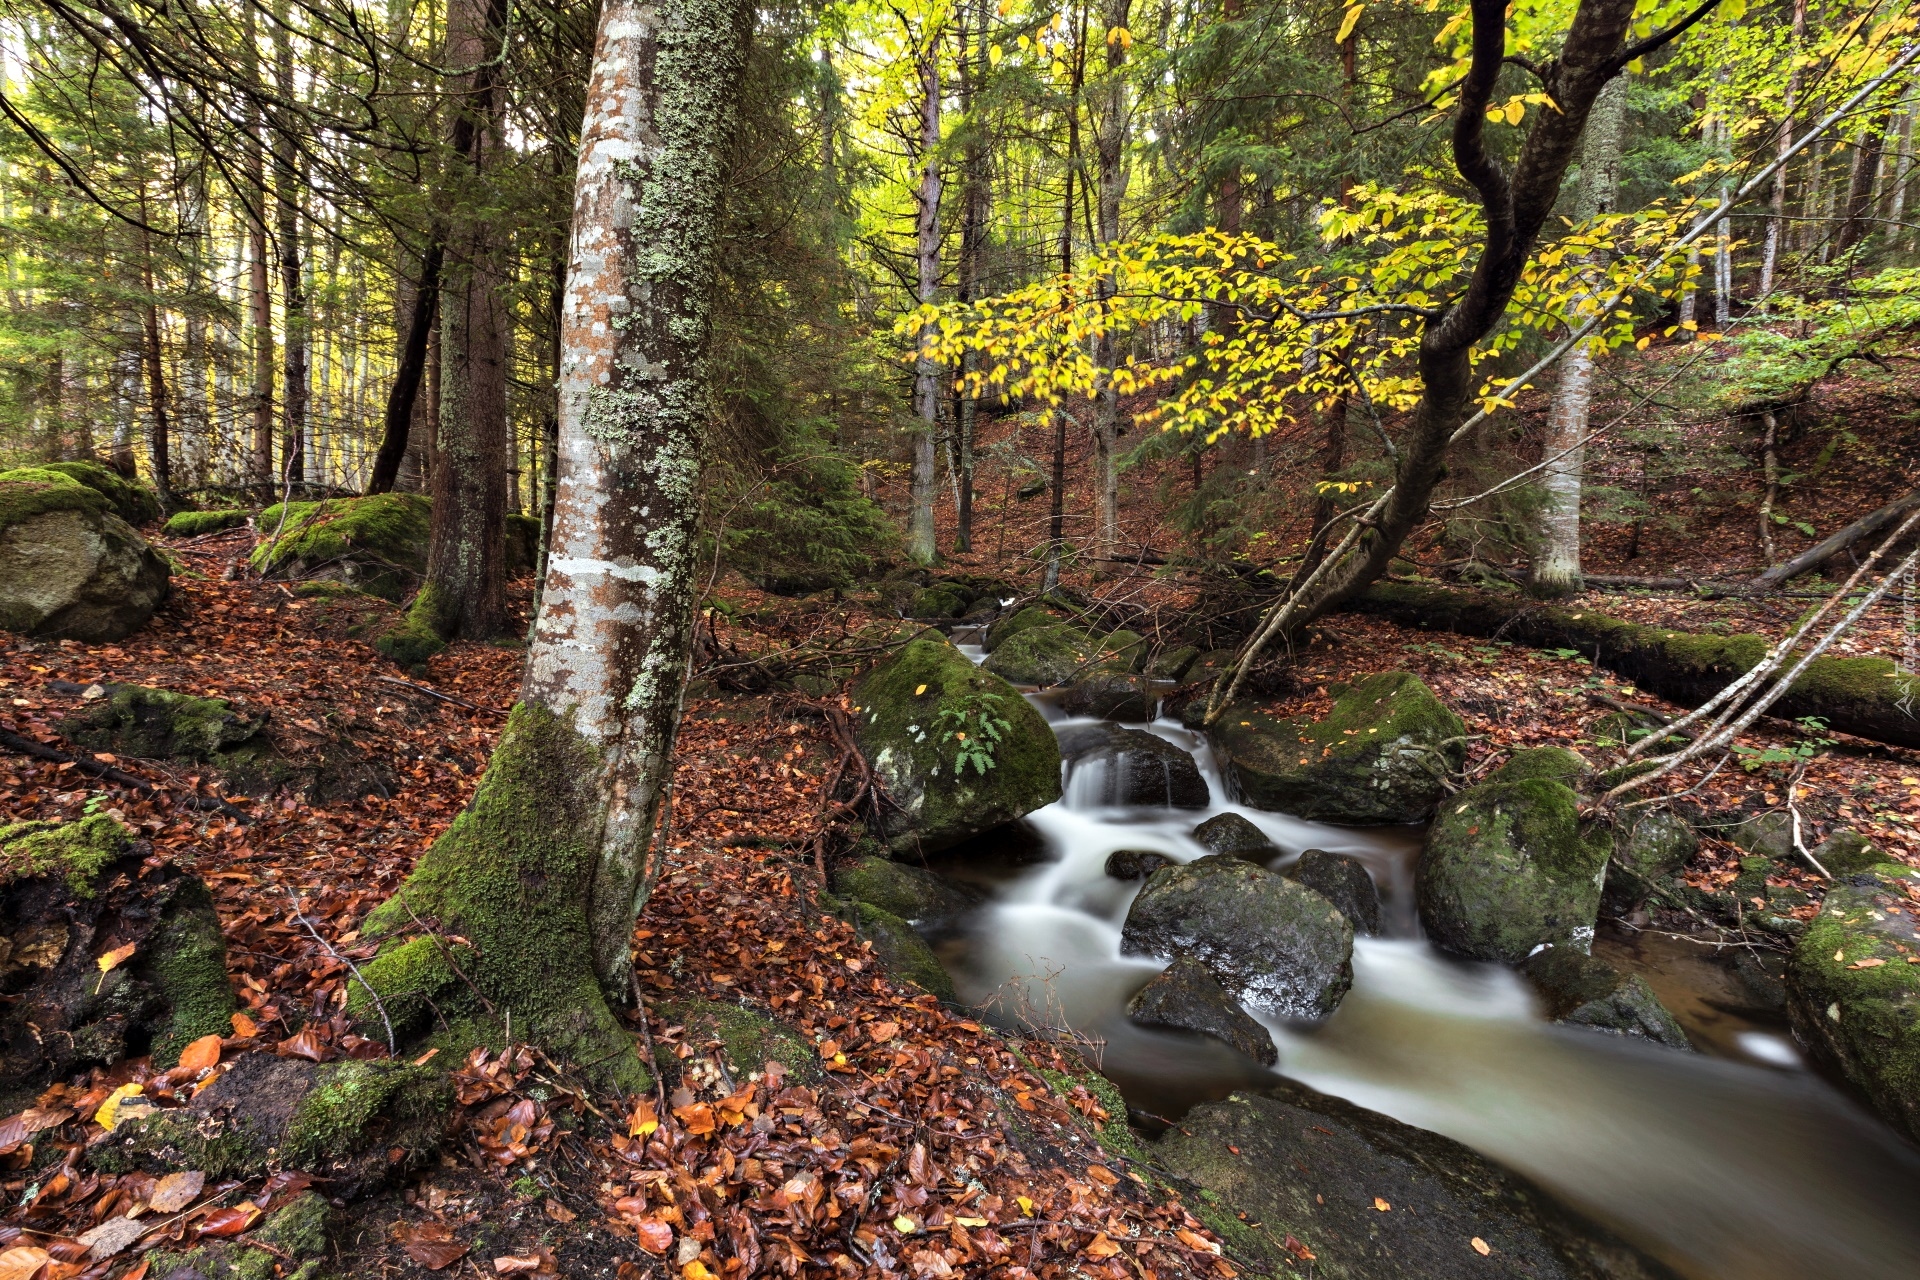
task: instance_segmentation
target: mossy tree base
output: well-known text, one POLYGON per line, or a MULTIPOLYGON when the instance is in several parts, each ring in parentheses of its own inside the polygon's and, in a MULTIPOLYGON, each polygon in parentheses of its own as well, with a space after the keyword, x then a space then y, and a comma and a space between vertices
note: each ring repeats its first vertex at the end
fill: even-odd
POLYGON ((596 785, 603 771, 598 753, 564 719, 536 704, 516 705, 481 785, 469 806, 427 852, 399 893, 368 916, 362 936, 386 940, 381 952, 361 969, 379 998, 352 983, 348 1007, 366 1035, 385 1038, 387 1022, 404 1043, 441 1031, 473 1041, 492 1040, 510 1021, 513 1035, 588 1069, 601 1083, 628 1092, 649 1086, 648 1077, 592 966, 591 893, 603 811, 596 785))

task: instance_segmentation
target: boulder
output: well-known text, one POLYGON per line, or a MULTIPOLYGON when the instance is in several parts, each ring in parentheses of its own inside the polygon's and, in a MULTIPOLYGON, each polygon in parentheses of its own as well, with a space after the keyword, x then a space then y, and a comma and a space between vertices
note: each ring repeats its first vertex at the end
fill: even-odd
POLYGON ((1508 760, 1481 781, 1520 781, 1542 779, 1571 784, 1573 780, 1592 772, 1592 766, 1576 752, 1559 746, 1534 747, 1513 751, 1508 760))
POLYGON ((1158 851, 1122 849, 1113 851, 1107 858, 1104 869, 1106 875, 1115 879, 1130 881, 1145 879, 1173 860, 1158 851))
POLYGON ((892 977, 912 984, 950 1003, 958 999, 951 978, 931 948, 905 919, 863 901, 855 904, 854 921, 861 934, 871 942, 874 954, 892 977))
POLYGON ((1356 824, 1406 823, 1425 819, 1443 795, 1445 778, 1464 761, 1464 725, 1413 674, 1389 671, 1368 677, 1341 691, 1330 714, 1318 721, 1276 718, 1242 708, 1230 708, 1210 730, 1217 755, 1247 804, 1312 820, 1356 824))
POLYGON ((245 526, 251 513, 240 509, 220 509, 216 510, 190 510, 177 512, 167 520, 162 529, 163 534, 170 537, 188 538, 245 526))
POLYGON ((139 685, 115 684, 100 687, 105 693, 60 722, 60 733, 69 740, 93 750, 151 759, 172 759, 216 764, 236 749, 255 740, 269 719, 266 712, 251 714, 237 709, 225 699, 205 698, 139 685))
POLYGON ((1371 936, 1379 934, 1381 906, 1377 888, 1371 875, 1360 861, 1351 857, 1317 849, 1307 849, 1286 873, 1289 877, 1326 898, 1353 924, 1356 932, 1371 936))
POLYGON ((10 1114, 49 1084, 94 1067, 149 1053, 159 1068, 173 1065, 186 1045, 205 1034, 229 1033, 234 1001, 226 973, 223 935, 205 884, 169 862, 149 863, 150 847, 106 814, 97 814, 65 825, 29 821, 0 826, 0 990, 8 994, 0 1004, 0 1111, 10 1114), (132 951, 123 963, 103 971, 96 958, 131 943, 132 951))
POLYGON ((990 654, 1008 640, 1025 631, 1040 627, 1059 625, 1063 620, 1046 608, 1035 605, 1028 605, 1014 612, 1000 616, 989 628, 983 640, 983 648, 990 654))
POLYGON ((1624 974, 1602 959, 1563 947, 1549 946, 1528 957, 1518 968, 1541 996, 1546 1015, 1555 1022, 1650 1040, 1671 1048, 1687 1050, 1692 1047, 1683 1029, 1641 976, 1624 974))
POLYGON ((1450 798, 1431 827, 1418 866, 1419 917, 1430 939, 1443 949, 1471 958, 1518 963, 1543 943, 1590 950, 1608 858, 1608 844, 1581 827, 1575 792, 1557 781, 1531 780, 1483 784, 1450 798))
POLYGON ((1060 750, 1046 721, 1002 679, 979 669, 947 641, 927 635, 911 642, 869 674, 853 691, 856 742, 894 802, 879 821, 879 835, 892 850, 936 851, 1020 817, 1060 798, 1060 750), (981 769, 978 755, 967 751, 968 741, 991 741, 989 766, 981 769))
POLYGON ((1080 803, 1205 809, 1210 802, 1209 790, 1192 755, 1151 732, 1101 723, 1089 725, 1072 725, 1057 730, 1060 753, 1068 760, 1068 789, 1080 803))
POLYGON ((931 928, 951 927, 978 905, 979 898, 925 868, 868 855, 833 871, 829 884, 836 894, 877 907, 914 925, 931 928))
POLYGON ((1669 1280, 1673 1273, 1568 1211, 1540 1189, 1456 1142, 1286 1081, 1199 1105, 1154 1145, 1159 1165, 1202 1188, 1224 1211, 1210 1217, 1247 1271, 1276 1276, 1312 1275, 1320 1280, 1669 1280))
POLYGON ((120 473, 98 462, 82 460, 38 464, 41 469, 63 475, 101 494, 108 502, 113 513, 132 526, 140 526, 156 520, 162 515, 162 507, 154 491, 140 482, 123 477, 120 473))
POLYGON ((1836 830, 1811 850, 1814 858, 1829 874, 1837 879, 1867 871, 1875 866, 1891 861, 1882 851, 1863 835, 1846 828, 1836 830))
POLYGON ((1920 964, 1909 962, 1920 956, 1920 872, 1891 862, 1838 879, 1793 951, 1786 977, 1791 1019, 1799 1040, 1840 1072, 1891 1123, 1909 1137, 1920 1141, 1920 964))
POLYGON ((1353 926, 1330 902, 1310 890, 1243 859, 1214 854, 1186 864, 1167 865, 1154 873, 1133 901, 1123 928, 1122 951, 1170 958, 1186 952, 1205 965, 1235 997, 1285 1018, 1318 1019, 1331 1014, 1352 984, 1353 926))
POLYGON ((1132 673, 1102 672, 1074 684, 1060 700, 1060 708, 1069 715, 1128 721, 1146 721, 1152 719, 1160 699, 1151 677, 1132 673))
POLYGON ((1023 630, 996 646, 983 665, 985 669, 1017 685, 1046 687, 1074 681, 1091 675, 1110 671, 1125 672, 1126 663, 1111 657, 1109 641, 1079 627, 1057 624, 1023 630))
POLYGON ((1280 855, 1282 851, 1260 828, 1238 813, 1223 813, 1196 826, 1191 833, 1193 839, 1212 854, 1226 855, 1241 858, 1264 865, 1280 855))
POLYGON ((56 471, 40 467, 0 472, 0 628, 40 638, 102 643, 120 640, 144 625, 169 594, 171 566, 132 526, 111 511, 108 499, 92 488, 56 471))
POLYGON ((1669 809, 1634 809, 1623 811, 1614 828, 1613 854, 1605 875, 1601 913, 1611 917, 1623 916, 1644 902, 1656 887, 1689 863, 1699 846, 1699 837, 1690 824, 1669 809))
POLYGON ((537 566, 540 542, 543 530, 542 521, 536 516, 509 512, 504 519, 506 573, 511 577, 523 576, 532 572, 537 566))
POLYGON ((1247 1014, 1203 964, 1190 956, 1177 956, 1170 965, 1131 998, 1126 1009, 1132 1021, 1145 1026, 1171 1028, 1209 1035, 1269 1067, 1277 1061, 1277 1050, 1267 1029, 1247 1014))
POLYGON ((1144 673, 1157 680, 1181 681, 1200 657, 1199 650, 1192 646, 1180 645, 1159 650, 1151 655, 1142 666, 1144 673))
POLYGON ((249 561, 256 572, 271 578, 316 578, 339 581, 397 603, 410 596, 425 574, 431 516, 430 499, 420 494, 388 493, 366 497, 277 504, 259 513, 255 527, 260 539, 249 561))
POLYGON ((941 581, 934 584, 918 593, 909 608, 909 616, 916 618, 945 620, 958 618, 963 615, 974 597, 955 583, 941 581))

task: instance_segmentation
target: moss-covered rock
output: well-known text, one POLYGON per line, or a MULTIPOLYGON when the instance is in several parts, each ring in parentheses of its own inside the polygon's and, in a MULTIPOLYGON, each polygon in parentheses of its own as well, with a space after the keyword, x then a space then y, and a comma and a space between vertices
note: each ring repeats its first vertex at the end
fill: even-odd
POLYGON ((1184 677, 1200 657, 1199 649, 1188 645, 1178 645, 1152 652, 1141 666, 1143 673, 1154 679, 1178 681, 1184 677))
POLYGON ((1371 936, 1381 932, 1381 906, 1377 887, 1366 868, 1358 859, 1318 849, 1307 849, 1286 872, 1287 876, 1319 894, 1335 906, 1352 924, 1356 932, 1371 936))
POLYGON ((868 675, 854 690, 856 740, 893 801, 881 818, 879 835, 892 850, 936 851, 1013 820, 1060 798, 1060 752, 1053 734, 1042 717, 1003 680, 978 669, 946 641, 930 636, 912 641, 868 675), (963 760, 961 734, 976 742, 990 737, 983 721, 993 719, 999 736, 990 749, 993 764, 984 771, 963 760))
POLYGON ((425 573, 431 517, 431 501, 419 494, 389 493, 365 497, 279 504, 260 512, 255 525, 261 539, 249 561, 256 572, 275 578, 320 577, 343 582, 397 603, 416 587, 425 573))
POLYGON ((1126 1009, 1131 1020, 1141 1025, 1184 1030, 1213 1037, 1267 1066, 1274 1065, 1278 1052, 1267 1029, 1247 1014, 1203 964, 1189 956, 1180 956, 1129 1000, 1126 1009))
POLYGON ((1464 763, 1464 725, 1417 677, 1405 672, 1385 672, 1366 677, 1339 693, 1332 710, 1323 720, 1279 719, 1239 707, 1230 707, 1209 732, 1219 759, 1248 804, 1312 820, 1357 824, 1405 823, 1425 819, 1443 794, 1446 776, 1464 763))
POLYGON ((1540 779, 1556 781, 1572 785, 1573 781, 1591 772, 1593 767, 1576 752, 1563 747, 1545 746, 1514 751, 1506 762, 1489 774, 1483 781, 1496 782, 1513 782, 1540 779))
POLYGON ((240 711, 225 699, 205 698, 139 685, 107 685, 107 695, 61 721, 61 733, 70 740, 93 750, 151 759, 171 759, 207 763, 217 762, 243 744, 253 742, 267 722, 267 714, 240 711))
POLYGON ((833 870, 829 883, 836 894, 877 907, 918 926, 937 929, 953 925, 977 905, 978 899, 931 871, 905 863, 869 856, 833 870))
POLYGON ((1105 672, 1125 673, 1130 655, 1117 652, 1126 642, 1115 643, 1111 637, 1099 637, 1077 626, 1058 624, 1023 629, 997 645, 983 665, 985 669, 1014 684, 1043 687, 1067 683, 1105 672))
POLYGON ((1067 714, 1125 721, 1146 721, 1152 718, 1159 703, 1159 691, 1150 677, 1136 673, 1102 672, 1075 683, 1062 698, 1059 705, 1067 714))
POLYGON ((1920 955, 1920 871, 1888 862, 1837 881, 1792 953, 1787 975, 1790 1013, 1798 1039, 1843 1074, 1887 1120, 1911 1138, 1920 1139, 1920 965, 1908 961, 1920 955))
POLYGON ((1544 780, 1482 784, 1449 799, 1431 828, 1418 867, 1418 894, 1421 922, 1436 945, 1465 957, 1517 963, 1543 943, 1585 952, 1591 947, 1609 850, 1605 840, 1581 828, 1576 794, 1562 783, 1544 780))
POLYGON ((975 596, 958 584, 950 582, 937 582, 918 593, 910 607, 910 616, 915 618, 947 620, 962 617, 975 596))
POLYGON ((102 643, 120 640, 144 625, 169 594, 171 566, 132 526, 111 512, 109 501, 97 491, 60 472, 44 468, 23 468, 0 473, 0 628, 36 637, 102 643))
POLYGON ((1285 1018, 1319 1019, 1331 1014, 1352 984, 1353 927, 1344 915, 1318 894, 1244 859, 1214 854, 1186 864, 1168 865, 1153 873, 1132 903, 1122 931, 1122 952, 1168 958, 1187 953, 1206 966, 1233 996, 1285 1018))
POLYGON ((75 1071, 149 1053, 157 1066, 171 1066, 185 1045, 202 1035, 227 1032, 234 1001, 225 968, 224 938, 205 885, 169 863, 147 864, 149 847, 104 814, 70 824, 22 823, 0 827, 0 987, 9 997, 0 1003, 0 1108, 8 1109, 75 1071), (104 972, 96 962, 100 955, 131 944, 131 956, 104 972))
POLYGON ((1850 829, 1842 828, 1834 831, 1811 851, 1816 861, 1834 878, 1841 879, 1870 870, 1875 866, 1892 861, 1880 849, 1864 836, 1850 829))
POLYGON ((63 475, 93 490, 106 499, 111 510, 130 525, 139 526, 158 519, 163 511, 157 496, 152 489, 136 480, 129 480, 105 465, 87 460, 41 463, 40 469, 63 475))
MULTIPOLYGON (((680 1025, 685 1028, 684 1043, 718 1048, 736 1079, 763 1069, 767 1061, 777 1062, 799 1081, 816 1081, 823 1075, 817 1050, 803 1033, 775 1017, 744 1005, 701 1000, 667 1001, 653 1007, 653 1018, 662 1026, 680 1025)), ((656 1044, 657 1068, 668 1084, 680 1084, 684 1068, 667 1047, 656 1044)))
POLYGON ((250 517, 250 511, 238 509, 220 509, 199 511, 179 511, 169 518, 161 530, 165 536, 184 538, 198 536, 244 526, 250 517))
POLYGON ((1027 630, 1060 624, 1063 619, 1047 608, 1035 605, 1028 605, 1014 612, 1002 615, 990 626, 983 639, 983 648, 990 654, 1006 641, 1027 630))
POLYGON ((1539 1189, 1458 1143, 1287 1081, 1260 1092, 1237 1092, 1225 1101, 1201 1103, 1154 1145, 1158 1164, 1202 1190, 1188 1202, 1224 1209, 1207 1220, 1223 1230, 1237 1263, 1276 1277, 1310 1274, 1323 1280, 1671 1280, 1671 1273, 1599 1228, 1580 1220, 1539 1189), (1469 1245, 1476 1238, 1490 1246, 1485 1256, 1469 1245), (1303 1267, 1295 1244, 1314 1257, 1303 1267))
POLYGON ((1566 947, 1551 946, 1538 951, 1519 966, 1541 997, 1546 1015, 1556 1022, 1649 1040, 1677 1049, 1692 1048, 1683 1030, 1642 977, 1622 973, 1604 960, 1566 947))
POLYGON ((543 529, 541 520, 534 516, 522 513, 508 513, 504 518, 505 543, 505 571, 512 578, 532 573, 537 566, 540 541, 543 529))
POLYGON ((272 1212, 241 1239, 229 1240, 206 1238, 182 1254, 160 1249, 149 1255, 151 1270, 171 1280, 198 1277, 202 1280, 314 1280, 329 1251, 328 1227, 333 1208, 318 1192, 306 1191, 272 1212))
POLYGON ((869 903, 855 903, 855 921, 860 933, 872 943, 873 952, 891 977, 916 986, 950 1003, 958 1000, 952 980, 934 952, 906 920, 869 903))
POLYGON ((1624 915, 1642 903, 1666 881, 1690 861, 1699 847, 1699 836, 1688 822, 1668 809, 1641 809, 1624 810, 1614 824, 1612 857, 1607 870, 1603 890, 1602 913, 1611 916, 1624 915))
POLYGON ((1076 804, 1204 809, 1210 802, 1210 790, 1192 755, 1155 733, 1103 723, 1066 725, 1056 731, 1060 751, 1068 762, 1066 788, 1076 804))

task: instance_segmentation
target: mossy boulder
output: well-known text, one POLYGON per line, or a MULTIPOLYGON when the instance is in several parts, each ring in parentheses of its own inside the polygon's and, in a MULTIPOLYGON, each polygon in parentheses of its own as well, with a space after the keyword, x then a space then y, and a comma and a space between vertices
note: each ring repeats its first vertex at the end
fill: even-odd
POLYGON ((962 617, 974 596, 956 583, 937 582, 918 593, 910 606, 910 616, 914 618, 948 620, 962 617))
POLYGON ((333 1209, 325 1197, 311 1190, 274 1209, 241 1239, 225 1240, 207 1237, 182 1254, 158 1248, 148 1256, 152 1271, 171 1280, 198 1277, 202 1280, 314 1280, 329 1251, 328 1229, 333 1209))
POLYGON ((1920 956, 1920 871, 1888 862, 1837 881, 1793 951, 1787 974, 1789 1009, 1796 1034, 1803 1044, 1836 1068, 1892 1124, 1913 1139, 1920 1140, 1920 964, 1908 962, 1920 956))
POLYGON ((250 713, 237 709, 225 699, 199 697, 146 686, 119 684, 105 687, 108 694, 62 720, 60 730, 67 739, 90 749, 149 759, 172 759, 208 763, 218 762, 243 745, 254 742, 267 722, 267 712, 250 713))
POLYGON ((918 987, 950 1003, 958 1000, 951 977, 928 944, 905 919, 870 903, 854 903, 854 922, 859 931, 872 945, 873 953, 891 977, 918 987))
POLYGON ((983 665, 986 670, 1016 685, 1044 687, 1068 683, 1106 672, 1125 672, 1128 664, 1111 637, 1103 638, 1077 626, 1057 624, 1026 629, 997 645, 983 665))
POLYGON ((1204 809, 1210 802, 1210 790, 1191 754, 1153 732, 1103 723, 1066 725, 1056 730, 1060 752, 1067 761, 1066 789, 1077 804, 1204 809))
POLYGON ((165 536, 182 538, 194 537, 244 526, 250 517, 250 511, 237 509, 199 510, 179 511, 169 518, 161 530, 165 536))
POLYGON ((1284 1018, 1319 1019, 1331 1014, 1352 984, 1353 925, 1331 903, 1312 891, 1244 859, 1213 854, 1190 863, 1169 865, 1154 872, 1133 901, 1122 930, 1122 951, 1168 958, 1187 953, 1200 962, 1237 998, 1284 1018))
POLYGON ((1247 1014, 1203 964, 1190 956, 1180 956, 1129 1000, 1126 1009, 1131 1020, 1143 1026, 1177 1029, 1210 1036, 1270 1067, 1277 1061, 1277 1050, 1267 1029, 1247 1014))
POLYGON ((1060 708, 1069 715, 1128 721, 1146 721, 1153 718, 1159 702, 1159 694, 1152 679, 1145 675, 1121 672, 1102 672, 1075 683, 1060 700, 1060 708))
POLYGON ((1692 1047, 1683 1029, 1642 977, 1623 973, 1602 959, 1565 947, 1551 946, 1538 951, 1518 966, 1541 997, 1546 1015, 1555 1022, 1653 1041, 1671 1048, 1686 1050, 1692 1047))
POLYGON ((938 929, 952 926, 978 905, 978 898, 926 868, 868 855, 832 871, 829 883, 835 894, 876 907, 919 927, 938 929))
POLYGON ((522 513, 508 513, 504 520, 505 544, 505 570, 510 577, 517 577, 532 573, 536 567, 543 526, 540 518, 522 513))
POLYGON ((1194 665, 1201 655, 1198 649, 1188 645, 1178 645, 1154 651, 1141 665, 1143 673, 1157 680, 1180 681, 1194 665))
POLYGON ((1827 838, 1811 850, 1815 859, 1832 877, 1839 879, 1871 870, 1875 866, 1892 861, 1880 849, 1864 836, 1850 829, 1842 828, 1832 832, 1827 838))
MULTIPOLYGON (((746 1005, 696 999, 662 1002, 651 1009, 656 1026, 682 1026, 685 1030, 682 1042, 719 1051, 736 1080, 762 1070, 768 1061, 778 1062, 793 1078, 805 1082, 817 1081, 823 1074, 817 1049, 802 1032, 775 1017, 746 1005)), ((668 1046, 656 1042, 656 1068, 667 1085, 680 1085, 686 1069, 668 1046)))
POLYGON ((989 654, 1008 640, 1025 631, 1040 627, 1059 625, 1063 619, 1048 609, 1035 605, 1028 605, 1014 612, 1002 615, 990 625, 983 639, 983 647, 989 654))
POLYGON ((96 490, 59 471, 46 468, 23 468, 0 473, 0 628, 35 637, 101 643, 121 640, 144 625, 169 595, 171 566, 131 525, 112 512, 109 500, 96 490))
POLYGON ((42 463, 39 468, 63 475, 93 490, 106 499, 111 510, 130 525, 140 526, 158 519, 162 513, 162 507, 156 494, 150 487, 135 480, 129 480, 116 471, 100 463, 86 460, 42 463))
POLYGON ((150 848, 105 814, 62 825, 34 822, 0 825, 0 988, 9 995, 0 1005, 0 1109, 9 1112, 51 1083, 78 1071, 149 1053, 158 1067, 171 1065, 185 1046, 202 1035, 227 1032, 234 1001, 226 972, 223 934, 204 883, 167 862, 149 863, 150 848), (134 951, 123 963, 102 972, 96 958, 130 943, 134 951))
POLYGON ((1592 771, 1592 767, 1579 753, 1556 745, 1515 750, 1506 762, 1490 773, 1483 781, 1508 782, 1543 779, 1569 784, 1592 771))
POLYGON ((1609 850, 1607 840, 1582 828, 1576 794, 1560 782, 1537 780, 1481 784, 1448 800, 1431 828, 1417 868, 1420 919, 1431 940, 1443 949, 1472 958, 1517 963, 1543 943, 1589 951, 1594 933, 1609 850))
POLYGON ((419 494, 389 493, 366 497, 277 504, 261 512, 255 521, 260 540, 249 559, 254 571, 271 578, 320 578, 339 581, 397 603, 413 591, 425 573, 431 518, 431 500, 419 494))
POLYGON ((1318 849, 1307 849, 1284 874, 1330 901, 1350 921, 1357 933, 1372 936, 1381 932, 1381 905, 1377 887, 1366 868, 1358 859, 1318 849))
POLYGON ((879 776, 892 801, 878 821, 880 838, 894 851, 936 851, 1020 817, 1060 798, 1060 752, 1052 732, 1042 717, 1003 680, 977 668, 947 641, 929 635, 911 642, 869 674, 854 690, 856 740, 864 756, 879 776), (984 737, 987 718, 1000 728, 991 748, 992 765, 984 771, 962 759, 962 732, 977 741, 984 737))
POLYGON ((1312 820, 1352 824, 1406 823, 1425 819, 1445 792, 1445 778, 1464 763, 1464 724, 1418 678, 1404 671, 1370 675, 1339 693, 1329 714, 1320 720, 1275 718, 1242 707, 1230 707, 1209 731, 1217 756, 1247 804, 1312 820))
POLYGON ((1602 905, 1603 915, 1622 916, 1643 902, 1670 877, 1682 869, 1699 849, 1699 835, 1687 821, 1668 809, 1633 809, 1623 811, 1614 824, 1612 857, 1606 873, 1602 905))
POLYGON ((1193 839, 1210 853, 1243 858, 1263 865, 1280 856, 1281 850, 1258 826, 1240 814, 1228 812, 1218 815, 1196 826, 1191 834, 1193 839))
POLYGON ((1566 1209, 1540 1189, 1454 1141, 1286 1081, 1195 1107, 1153 1146, 1159 1165, 1202 1190, 1188 1201, 1224 1236, 1237 1261, 1253 1272, 1278 1277, 1310 1274, 1323 1280, 1670 1280, 1672 1273, 1566 1209), (1470 1245, 1477 1238, 1489 1247, 1484 1256, 1470 1245))

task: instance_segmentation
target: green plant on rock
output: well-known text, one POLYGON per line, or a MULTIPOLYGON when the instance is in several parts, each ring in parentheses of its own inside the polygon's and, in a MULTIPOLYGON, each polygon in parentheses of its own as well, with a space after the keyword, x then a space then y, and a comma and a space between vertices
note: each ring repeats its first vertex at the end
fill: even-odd
POLYGON ((936 717, 936 732, 943 737, 950 735, 955 744, 955 770, 957 778, 970 764, 981 776, 994 767, 994 750, 1012 726, 999 709, 1005 695, 993 693, 971 693, 953 700, 939 710, 936 717))

